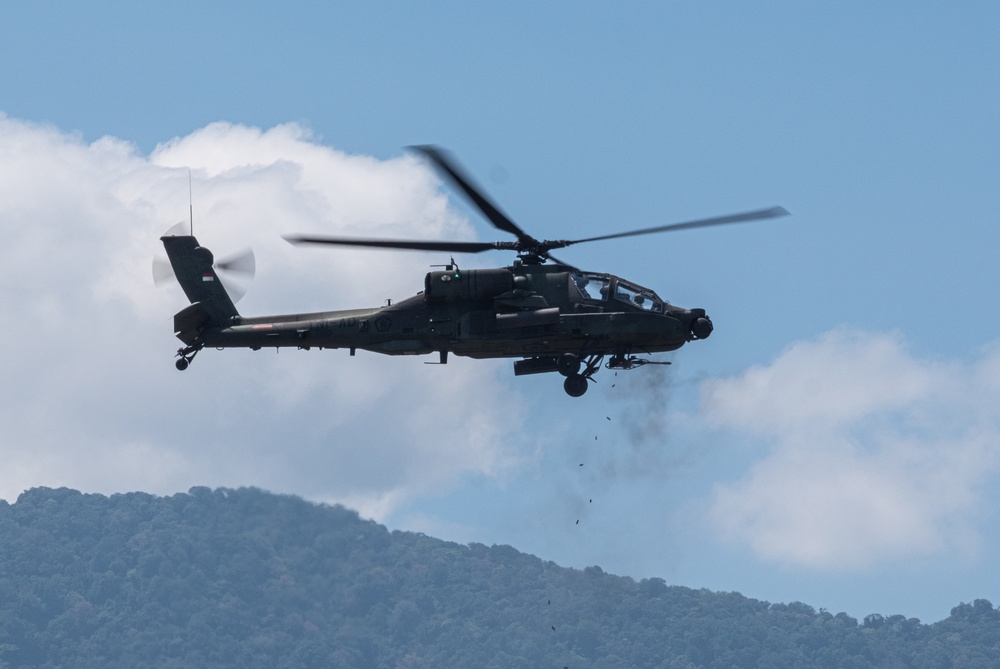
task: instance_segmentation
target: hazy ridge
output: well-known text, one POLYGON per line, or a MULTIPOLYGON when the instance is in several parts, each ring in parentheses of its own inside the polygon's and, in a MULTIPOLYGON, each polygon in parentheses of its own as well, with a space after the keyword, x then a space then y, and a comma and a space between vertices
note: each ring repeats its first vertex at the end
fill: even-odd
POLYGON ((929 625, 902 615, 869 615, 862 621, 799 604, 771 604, 728 593, 669 586, 659 579, 634 580, 605 573, 599 567, 571 570, 505 546, 459 545, 408 532, 393 532, 340 506, 324 506, 255 489, 195 489, 168 497, 136 493, 102 496, 61 489, 38 488, 23 493, 15 504, 0 504, 0 667, 727 667, 1000 667, 1000 613, 986 599, 956 606, 948 619, 929 625))

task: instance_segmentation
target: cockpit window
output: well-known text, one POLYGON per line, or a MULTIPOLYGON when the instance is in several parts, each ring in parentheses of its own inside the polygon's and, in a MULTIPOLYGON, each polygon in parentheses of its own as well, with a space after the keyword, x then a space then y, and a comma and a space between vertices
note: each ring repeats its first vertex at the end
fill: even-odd
POLYGON ((573 274, 572 279, 574 284, 580 291, 584 299, 593 300, 606 300, 608 296, 610 280, 607 276, 587 274, 573 274))
POLYGON ((615 299, 643 309, 649 311, 661 313, 663 310, 663 303, 652 291, 632 286, 624 282, 619 280, 615 292, 615 299))

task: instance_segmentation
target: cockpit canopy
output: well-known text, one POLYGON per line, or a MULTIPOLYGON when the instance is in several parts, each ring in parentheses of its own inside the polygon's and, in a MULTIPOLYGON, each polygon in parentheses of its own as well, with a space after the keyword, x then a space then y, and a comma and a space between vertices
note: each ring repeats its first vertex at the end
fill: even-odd
POLYGON ((630 283, 611 275, 591 273, 573 273, 571 277, 571 286, 575 286, 579 293, 579 301, 607 302, 611 295, 618 301, 631 307, 662 314, 668 302, 658 297, 653 291, 630 283))

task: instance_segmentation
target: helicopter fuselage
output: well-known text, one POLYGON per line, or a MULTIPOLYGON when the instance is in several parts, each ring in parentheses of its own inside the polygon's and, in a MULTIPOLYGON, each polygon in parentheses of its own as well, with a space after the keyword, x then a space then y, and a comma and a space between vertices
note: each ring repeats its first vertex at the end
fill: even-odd
POLYGON ((537 239, 523 230, 484 195, 444 151, 434 146, 413 147, 473 203, 494 227, 516 239, 495 242, 366 238, 293 235, 284 237, 290 243, 474 254, 494 250, 515 251, 518 259, 509 268, 460 270, 454 263, 425 276, 424 289, 415 296, 377 308, 257 317, 240 316, 215 269, 252 272, 253 259, 214 263, 214 256, 191 235, 169 233, 161 238, 175 275, 192 304, 174 316, 174 333, 186 346, 177 351, 176 368, 184 370, 203 347, 259 349, 277 347, 364 350, 391 355, 423 355, 437 352, 443 365, 451 354, 475 358, 514 358, 515 375, 557 372, 565 377, 564 388, 570 396, 582 396, 606 357, 606 368, 627 369, 653 363, 648 354, 676 350, 689 341, 708 338, 714 328, 704 309, 675 308, 652 291, 610 274, 581 271, 558 260, 550 252, 583 243, 775 218, 789 214, 782 206, 576 239, 537 239))
POLYGON ((610 274, 586 273, 560 265, 463 270, 453 268, 426 274, 424 290, 415 296, 383 307, 260 317, 232 316, 226 324, 185 327, 185 312, 178 313, 174 329, 185 343, 219 348, 236 347, 260 348, 280 347, 363 350, 392 355, 420 355, 438 352, 444 362, 448 353, 475 358, 505 358, 555 356, 570 353, 580 357, 672 351, 691 340, 709 336, 712 326, 702 309, 688 310, 674 307, 649 290, 610 274))

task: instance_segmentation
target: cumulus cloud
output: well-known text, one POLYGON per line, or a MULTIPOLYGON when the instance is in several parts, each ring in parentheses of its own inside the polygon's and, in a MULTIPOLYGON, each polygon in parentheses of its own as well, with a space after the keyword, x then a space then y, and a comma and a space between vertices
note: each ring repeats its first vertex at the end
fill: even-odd
POLYGON ((203 351, 184 374, 173 369, 172 315, 187 303, 178 287, 158 290, 152 286, 150 264, 164 230, 188 216, 188 178, 193 179, 195 235, 220 256, 252 245, 257 257, 257 279, 238 308, 249 315, 373 306, 418 293, 428 264, 443 260, 434 255, 295 248, 279 237, 289 232, 468 239, 474 236, 466 219, 452 209, 432 170, 409 154, 388 160, 344 154, 313 139, 304 128, 291 123, 266 130, 218 123, 163 143, 147 156, 115 137, 88 143, 59 129, 0 116, 0 219, 6 240, 0 247, 0 290, 5 314, 0 375, 7 387, 0 411, 2 430, 0 496, 11 500, 27 487, 65 485, 99 493, 136 489, 168 494, 195 485, 255 485, 323 500, 349 502, 366 514, 381 517, 410 496, 447 484, 465 471, 496 475, 523 457, 505 437, 519 416, 518 399, 496 376, 510 373, 505 364, 453 360, 445 367, 425 367, 421 358, 391 358, 360 352, 353 358, 341 351, 203 351))
POLYGON ((992 348, 972 363, 919 358, 908 351, 899 335, 841 329, 789 347, 769 365, 750 369, 737 376, 704 383, 702 391, 702 415, 716 426, 750 436, 764 444, 765 454, 739 481, 715 488, 710 512, 715 525, 729 540, 744 543, 765 560, 825 569, 859 569, 901 557, 950 551, 971 556, 976 550, 976 509, 986 477, 995 472, 1000 454, 1000 348, 992 348))

